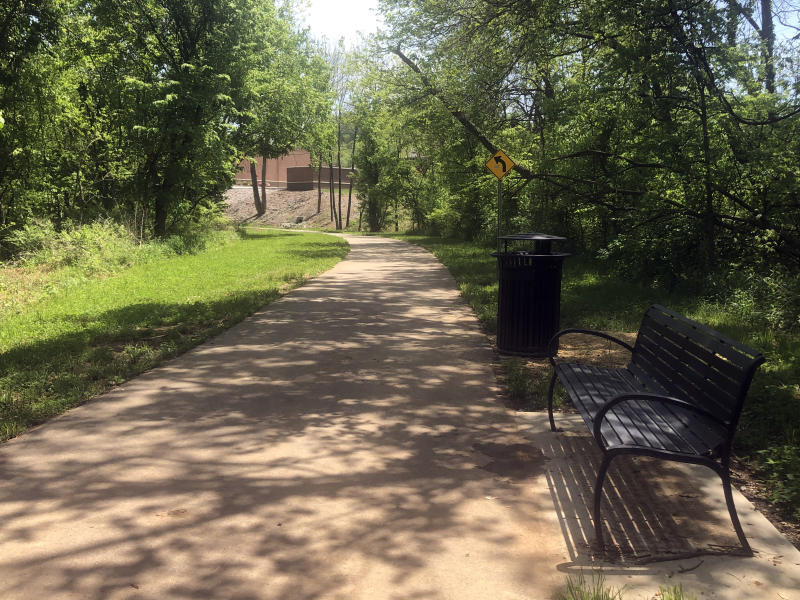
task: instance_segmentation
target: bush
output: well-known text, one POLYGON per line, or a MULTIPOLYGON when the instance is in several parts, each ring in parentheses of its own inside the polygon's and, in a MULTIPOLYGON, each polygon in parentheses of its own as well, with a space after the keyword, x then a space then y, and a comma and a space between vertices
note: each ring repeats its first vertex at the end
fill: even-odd
POLYGON ((134 265, 146 263, 176 255, 193 254, 208 249, 221 247, 239 238, 237 232, 228 226, 225 219, 211 212, 191 225, 184 225, 179 233, 163 241, 145 243, 139 242, 131 232, 123 226, 109 221, 104 221, 77 227, 68 227, 58 232, 50 221, 36 221, 6 235, 4 247, 14 257, 9 268, 0 270, 0 310, 14 311, 59 289, 67 288, 89 279, 118 273, 134 265))
POLYGON ((768 448, 758 452, 762 462, 762 469, 768 477, 768 483, 770 490, 770 499, 779 506, 791 512, 794 520, 800 521, 800 444, 792 443, 768 448))
POLYGON ((35 221, 9 234, 5 240, 16 257, 16 262, 23 266, 46 265, 51 268, 68 267, 77 267, 89 274, 100 272, 113 271, 132 264, 137 251, 137 245, 133 236, 123 226, 108 222, 98 222, 83 226, 56 231, 52 223, 48 221, 35 221))

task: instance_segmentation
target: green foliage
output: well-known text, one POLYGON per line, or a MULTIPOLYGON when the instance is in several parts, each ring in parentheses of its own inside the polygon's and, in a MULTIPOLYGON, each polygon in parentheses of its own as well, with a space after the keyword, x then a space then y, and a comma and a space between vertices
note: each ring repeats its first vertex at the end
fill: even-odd
POLYGON ((607 586, 602 570, 592 574, 591 581, 588 582, 582 570, 577 576, 568 576, 566 584, 566 589, 557 596, 558 600, 622 600, 622 590, 607 586))
POLYGON ((112 0, 31 2, 19 0, 0 10, 0 112, 5 124, 0 130, 0 240, 37 219, 53 222, 55 230, 107 218, 124 224, 140 238, 181 236, 187 224, 204 222, 206 212, 219 208, 241 156, 259 150, 271 157, 303 141, 329 105, 323 65, 305 33, 299 31, 289 10, 277 9, 272 0, 112 0))
POLYGON ((23 306, 20 310, 4 313, 0 328, 0 438, 8 438, 152 366, 191 347, 226 328, 279 296, 283 291, 332 266, 347 253, 346 242, 329 236, 288 234, 248 228, 239 241, 194 254, 166 257, 133 266, 113 276, 80 281, 23 306))
POLYGON ((179 254, 190 253, 213 247, 220 247, 239 238, 233 230, 219 228, 219 220, 215 218, 193 228, 185 227, 181 236, 175 235, 159 242, 139 243, 130 232, 110 221, 56 231, 52 223, 39 221, 12 232, 9 238, 18 251, 14 260, 0 270, 0 314, 23 311, 26 305, 63 290, 73 289, 93 278, 110 276, 134 265, 147 263, 179 254))
MULTIPOLYGON (((373 137, 362 141, 363 167, 379 165, 391 191, 401 197, 411 176, 392 176, 391 161, 412 155, 425 200, 402 208, 418 230, 448 237, 485 240, 495 235, 495 180, 483 167, 492 143, 505 149, 527 171, 506 176, 502 232, 532 230, 565 235, 576 251, 600 257, 610 270, 637 282, 706 296, 740 290, 751 296, 773 328, 797 327, 796 283, 800 261, 800 211, 797 206, 800 114, 796 72, 798 44, 779 35, 766 50, 765 30, 755 30, 741 12, 730 12, 724 3, 654 2, 616 3, 585 0, 565 6, 555 2, 475 2, 458 11, 447 1, 389 0, 383 4, 388 29, 367 65, 355 101, 369 117, 373 137), (393 54, 378 57, 380 49, 403 49, 413 68, 393 54)), ((776 17, 767 13, 757 16, 765 22, 776 17)), ((370 189, 375 203, 387 202, 370 189)), ((373 228, 390 224, 375 218, 373 228)))
POLYGON ((328 85, 329 70, 323 58, 308 36, 308 32, 297 30, 287 14, 279 19, 275 17, 274 9, 265 4, 256 15, 255 27, 260 33, 259 52, 253 57, 257 64, 248 74, 246 103, 242 108, 240 127, 236 135, 246 154, 272 158, 281 156, 298 146, 313 147, 317 128, 321 126, 326 117, 331 104, 331 91, 328 85))
POLYGON ((771 493, 770 499, 779 506, 787 510, 795 521, 800 521, 800 440, 800 428, 794 430, 793 437, 790 443, 771 447, 759 451, 758 455, 761 460, 761 467, 767 478, 771 493))
POLYGON ((659 588, 660 600, 696 600, 696 595, 684 591, 682 583, 677 585, 669 586, 662 586, 659 588))
POLYGON ((24 266, 47 265, 49 269, 71 266, 77 266, 89 273, 102 272, 113 272, 119 267, 126 267, 133 263, 138 245, 134 237, 120 225, 99 222, 75 228, 56 230, 51 222, 38 220, 30 223, 8 235, 7 242, 11 247, 17 263, 24 266))

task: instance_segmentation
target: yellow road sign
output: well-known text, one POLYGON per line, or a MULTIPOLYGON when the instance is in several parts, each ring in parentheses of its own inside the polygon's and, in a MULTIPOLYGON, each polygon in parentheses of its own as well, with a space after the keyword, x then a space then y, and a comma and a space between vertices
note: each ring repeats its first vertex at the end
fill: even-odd
POLYGON ((498 150, 485 164, 488 169, 499 179, 501 179, 516 165, 502 150, 498 150))

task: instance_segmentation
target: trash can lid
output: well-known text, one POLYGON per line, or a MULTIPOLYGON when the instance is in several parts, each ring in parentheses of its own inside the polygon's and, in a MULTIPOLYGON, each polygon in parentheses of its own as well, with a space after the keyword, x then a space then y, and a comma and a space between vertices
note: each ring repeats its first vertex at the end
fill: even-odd
POLYGON ((513 234, 501 236, 498 239, 505 240, 534 241, 565 241, 567 238, 552 235, 534 232, 527 232, 525 233, 513 234))

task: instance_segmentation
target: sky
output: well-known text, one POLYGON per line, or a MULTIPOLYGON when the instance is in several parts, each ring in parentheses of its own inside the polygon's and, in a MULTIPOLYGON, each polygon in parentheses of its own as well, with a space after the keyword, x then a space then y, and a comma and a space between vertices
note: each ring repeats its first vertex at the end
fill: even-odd
POLYGON ((334 42, 338 41, 340 37, 344 37, 346 46, 351 48, 359 43, 358 31, 368 34, 376 32, 378 24, 377 0, 309 0, 310 8, 303 11, 305 21, 315 37, 325 37, 334 42))

